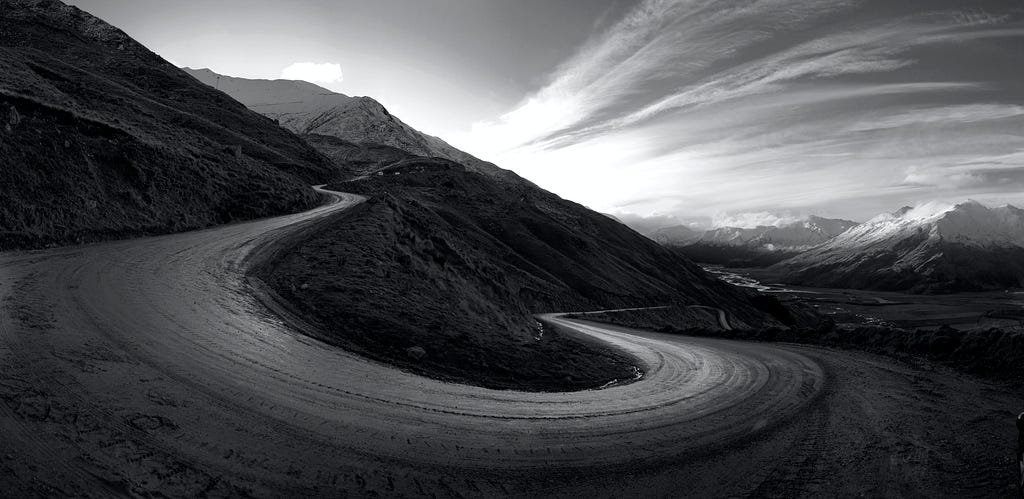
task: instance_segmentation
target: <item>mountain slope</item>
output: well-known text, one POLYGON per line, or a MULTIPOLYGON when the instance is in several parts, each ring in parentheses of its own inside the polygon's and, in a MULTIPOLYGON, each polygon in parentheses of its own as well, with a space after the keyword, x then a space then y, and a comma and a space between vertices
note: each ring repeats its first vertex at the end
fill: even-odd
POLYGON ((784 282, 815 286, 927 292, 942 292, 1001 289, 1024 286, 1024 211, 1012 206, 988 208, 976 202, 970 201, 952 206, 927 205, 917 208, 904 208, 892 214, 885 214, 849 230, 829 242, 779 264, 775 270, 782 272, 784 282))
MULTIPOLYGON (((445 158, 467 166, 470 170, 499 179, 518 183, 525 182, 515 174, 472 156, 451 146, 442 140, 419 132, 388 112, 380 103, 369 97, 350 97, 303 81, 246 79, 220 75, 208 69, 184 69, 202 83, 215 87, 257 112, 277 121, 284 127, 302 136, 309 135, 332 137, 356 144, 377 144, 393 147, 417 156, 445 158)), ((324 152, 331 155, 331 148, 324 152)))
POLYGON ((303 316, 316 323, 324 340, 419 373, 492 387, 538 390, 591 388, 609 380, 631 375, 628 360, 537 329, 532 313, 668 305, 704 305, 727 310, 734 327, 759 325, 768 319, 754 308, 748 293, 710 277, 695 265, 614 220, 530 185, 510 186, 468 171, 460 165, 442 159, 410 158, 372 176, 330 187, 371 197, 357 213, 322 228, 260 275, 279 295, 296 306, 303 316))
POLYGON ((229 98, 195 81, 115 28, 78 9, 53 0, 1 0, 0 9, 0 200, 0 248, 28 247, 139 234, 185 230, 225 222, 294 211, 317 204, 308 184, 333 178, 330 161, 295 136, 229 98))

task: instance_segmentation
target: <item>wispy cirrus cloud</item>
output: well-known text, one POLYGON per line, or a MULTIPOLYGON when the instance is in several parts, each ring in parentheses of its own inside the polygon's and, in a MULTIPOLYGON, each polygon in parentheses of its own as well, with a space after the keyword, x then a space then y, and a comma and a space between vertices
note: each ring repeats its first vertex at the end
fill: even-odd
POLYGON ((820 211, 827 215, 860 218, 929 196, 954 196, 1009 192, 997 182, 1018 177, 992 175, 981 170, 1024 168, 1015 151, 1024 150, 1024 91, 1018 83, 1024 76, 1024 51, 1016 50, 1024 37, 1024 11, 1003 0, 980 0, 969 7, 945 8, 938 2, 767 0, 727 1, 647 0, 560 65, 543 86, 506 114, 474 125, 456 144, 513 169, 559 193, 607 212, 691 217, 751 212, 820 211))
POLYGON ((758 29, 733 29, 745 19, 770 18, 779 26, 795 25, 812 17, 823 9, 836 8, 849 4, 849 0, 827 0, 795 2, 766 1, 737 3, 728 7, 726 2, 673 0, 646 0, 604 34, 595 38, 556 70, 549 83, 514 109, 497 119, 475 124, 465 142, 472 148, 496 153, 550 137, 573 127, 610 118, 636 104, 657 95, 657 87, 669 87, 680 78, 694 78, 709 67, 742 49, 770 37, 772 33, 758 29))

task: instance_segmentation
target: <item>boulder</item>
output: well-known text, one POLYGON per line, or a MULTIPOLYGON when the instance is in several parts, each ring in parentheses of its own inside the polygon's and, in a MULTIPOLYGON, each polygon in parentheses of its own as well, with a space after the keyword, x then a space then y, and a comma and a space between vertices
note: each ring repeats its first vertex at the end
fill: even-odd
POLYGON ((414 346, 406 349, 407 355, 414 360, 418 361, 427 355, 425 349, 419 346, 414 346))

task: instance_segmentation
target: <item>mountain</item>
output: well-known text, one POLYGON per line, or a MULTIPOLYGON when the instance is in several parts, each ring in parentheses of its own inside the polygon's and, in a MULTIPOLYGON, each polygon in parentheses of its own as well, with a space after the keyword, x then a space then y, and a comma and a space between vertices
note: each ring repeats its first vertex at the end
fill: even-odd
POLYGON ((952 206, 927 205, 915 208, 906 207, 891 214, 884 214, 849 230, 830 241, 779 264, 774 269, 782 273, 784 282, 811 286, 927 292, 946 292, 1003 289, 1024 286, 1024 211, 1012 206, 988 208, 973 200, 952 206))
POLYGON ((224 95, 200 83, 110 25, 78 9, 53 0, 0 0, 0 200, 0 248, 24 248, 142 234, 185 230, 231 221, 296 211, 313 206, 319 201, 308 185, 336 178, 330 160, 289 132, 224 95))
POLYGON ((782 250, 800 251, 824 243, 857 224, 852 221, 811 216, 804 220, 778 225, 749 228, 722 227, 706 231, 699 240, 704 243, 731 246, 745 246, 755 248, 762 248, 769 251, 782 250))
POLYGON ((591 388, 596 381, 632 375, 629 364, 611 362, 600 346, 557 338, 559 333, 538 330, 533 313, 669 305, 704 305, 727 310, 734 327, 758 326, 772 320, 754 308, 751 294, 713 278, 688 260, 610 218, 530 185, 508 185, 469 171, 461 165, 443 159, 410 157, 373 175, 331 186, 335 190, 361 194, 371 198, 350 215, 319 229, 284 255, 281 260, 258 275, 314 325, 320 339, 420 373, 489 387, 538 390, 591 388))
POLYGON ((852 221, 811 216, 800 221, 772 226, 760 226, 753 228, 721 227, 698 233, 681 226, 658 230, 653 236, 656 241, 674 247, 676 251, 696 261, 736 267, 767 266, 778 262, 830 240, 856 224, 852 221))
POLYGON ((657 242, 664 245, 676 246, 689 244, 701 239, 702 233, 684 225, 673 226, 660 228, 645 235, 657 242))
POLYGON ((438 138, 424 134, 412 128, 393 115, 378 102, 368 97, 351 97, 303 81, 246 79, 220 75, 208 69, 183 69, 203 83, 216 88, 255 111, 277 121, 283 127, 301 136, 313 135, 319 137, 310 142, 332 157, 349 152, 345 145, 340 153, 336 149, 337 145, 324 137, 332 137, 351 144, 388 146, 418 156, 444 158, 464 165, 472 171, 506 181, 521 183, 525 181, 513 173, 481 160, 455 148, 438 138))

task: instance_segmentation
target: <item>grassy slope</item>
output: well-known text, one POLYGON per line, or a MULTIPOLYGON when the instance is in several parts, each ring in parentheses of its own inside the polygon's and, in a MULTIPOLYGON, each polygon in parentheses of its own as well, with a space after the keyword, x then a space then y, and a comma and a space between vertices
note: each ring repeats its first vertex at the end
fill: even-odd
POLYGON ((407 152, 390 146, 377 144, 358 144, 335 137, 315 134, 306 134, 301 137, 336 164, 345 165, 346 170, 355 175, 365 175, 379 170, 391 164, 406 159, 411 155, 407 152))
POLYGON ((355 212, 332 223, 270 267, 259 271, 260 277, 319 326, 322 338, 377 359, 432 376, 497 388, 556 390, 588 388, 632 376, 631 360, 611 351, 549 331, 541 335, 531 313, 684 303, 715 304, 734 311, 739 322, 757 323, 765 318, 749 305, 749 296, 706 276, 700 269, 613 220, 530 186, 505 186, 443 160, 410 160, 385 170, 383 175, 332 186, 336 190, 365 194, 372 198, 355 212), (407 349, 421 347, 427 355, 416 361, 407 349))
POLYGON ((230 221, 293 211, 314 205, 318 199, 308 188, 310 182, 334 178, 330 161, 296 137, 238 103, 193 79, 112 27, 79 10, 56 1, 0 0, 0 200, 0 248, 28 247, 139 234, 185 230, 230 221))

